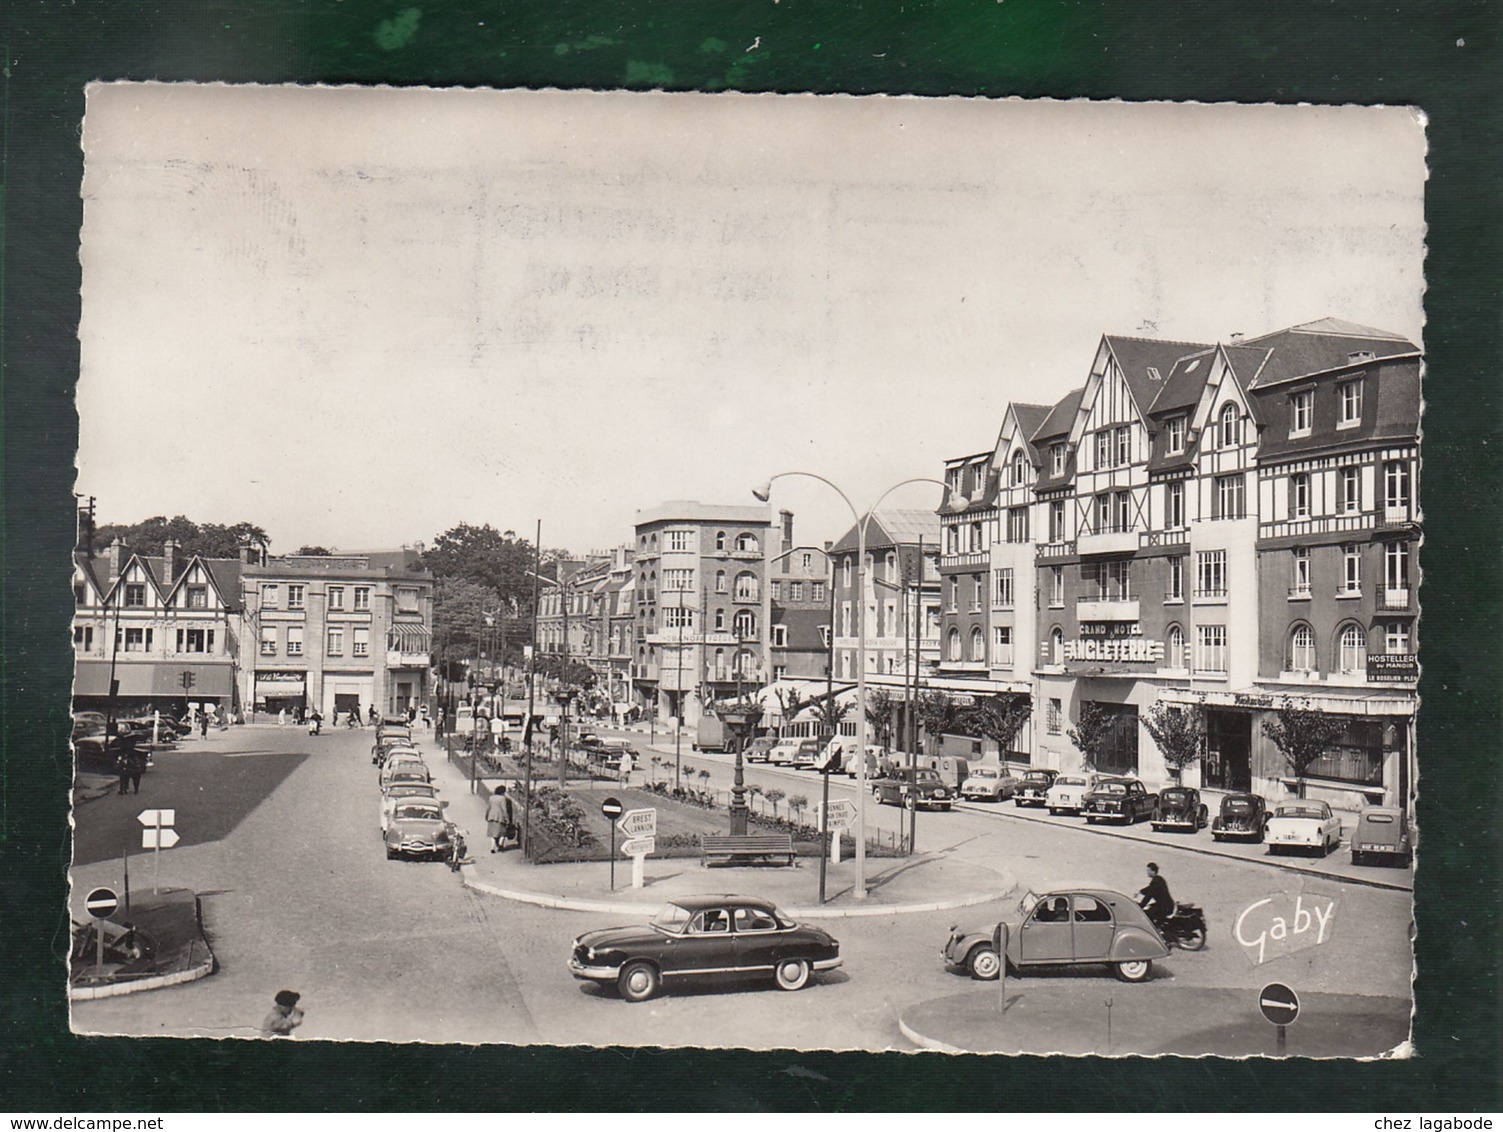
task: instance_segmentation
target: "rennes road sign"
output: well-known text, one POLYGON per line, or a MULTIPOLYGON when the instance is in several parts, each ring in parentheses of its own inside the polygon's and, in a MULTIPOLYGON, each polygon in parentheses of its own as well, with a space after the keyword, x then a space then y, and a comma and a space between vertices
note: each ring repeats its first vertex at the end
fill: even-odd
POLYGON ((1294 991, 1285 984, 1271 983, 1263 988, 1259 996, 1259 1006, 1265 1018, 1271 1023, 1282 1026, 1293 1023, 1299 1015, 1299 1000, 1294 991))
POLYGON ((834 830, 841 830, 851 828, 855 823, 857 815, 856 803, 849 800, 835 800, 830 803, 826 815, 827 828, 834 830))
POLYGON ((100 887, 89 892, 85 901, 85 906, 87 910, 93 917, 101 919, 106 918, 115 912, 118 906, 118 896, 112 889, 100 887))
POLYGON ((653 854, 655 850, 655 838, 651 836, 634 838, 624 841, 621 847, 622 854, 626 856, 644 856, 653 854))
POLYGON ((601 814, 613 823, 624 811, 624 807, 620 800, 614 797, 608 797, 601 803, 601 814))
POLYGON ((653 808, 644 808, 628 812, 621 818, 619 823, 622 833, 629 838, 641 838, 654 836, 656 831, 657 811, 653 808))

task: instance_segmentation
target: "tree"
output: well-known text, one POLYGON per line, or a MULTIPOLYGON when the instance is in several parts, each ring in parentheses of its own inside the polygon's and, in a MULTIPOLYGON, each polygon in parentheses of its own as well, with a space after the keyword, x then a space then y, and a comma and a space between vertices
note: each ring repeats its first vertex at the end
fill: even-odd
POLYGON ((475 657, 490 646, 482 644, 499 632, 486 624, 485 613, 500 610, 500 598, 495 592, 464 578, 436 579, 434 591, 434 634, 444 658, 457 657, 475 657))
POLYGON ((807 796, 800 794, 789 796, 788 803, 791 811, 794 816, 794 820, 798 822, 802 822, 802 816, 809 804, 809 800, 807 796))
POLYGON ((1015 737, 1031 715, 1032 703, 1030 696, 1022 694, 1008 694, 984 697, 972 708, 965 712, 962 722, 967 734, 995 741, 1002 756, 1010 751, 1015 737))
POLYGON ((1195 764, 1202 756, 1206 738, 1204 713, 1199 705, 1180 706, 1157 703, 1142 719, 1142 723, 1158 748, 1171 774, 1177 781, 1185 768, 1195 764))
MULTIPOLYGON (((535 569, 535 549, 530 541, 520 538, 512 531, 499 532, 489 525, 477 526, 463 523, 437 536, 422 556, 421 565, 432 572, 436 580, 466 580, 498 595, 508 615, 519 618, 531 618, 534 582, 529 572, 535 569)), ((547 578, 550 574, 546 561, 541 572, 547 578)))
POLYGON ((315 556, 324 557, 331 556, 333 552, 329 548, 319 545, 304 545, 299 548, 296 554, 300 556, 315 556))
POLYGON ((942 692, 934 690, 923 690, 913 704, 914 715, 919 725, 925 733, 931 736, 937 736, 951 731, 958 709, 949 696, 942 692))
POLYGON ((868 692, 866 713, 867 721, 873 732, 874 741, 883 746, 891 746, 895 712, 901 702, 884 688, 878 688, 868 692))
POLYGON ((263 527, 247 522, 224 525, 212 523, 198 524, 182 514, 169 519, 163 516, 155 516, 134 524, 104 524, 96 529, 94 543, 96 553, 108 547, 118 537, 129 550, 145 555, 158 556, 163 553, 165 542, 170 538, 177 544, 177 559, 185 563, 193 554, 209 558, 238 558, 245 543, 266 547, 271 543, 263 527))
POLYGON ((779 803, 786 797, 786 792, 779 788, 774 788, 765 791, 764 795, 771 804, 773 809, 775 819, 778 815, 778 809, 779 803))
POLYGON ((1282 699, 1274 719, 1265 719, 1263 726, 1264 733, 1282 753, 1291 772, 1296 779, 1298 797, 1305 797, 1305 777, 1309 769, 1348 728, 1344 722, 1324 712, 1301 706, 1289 696, 1282 699))
POLYGON ((813 712, 822 734, 834 735, 838 733, 839 727, 852 708, 852 700, 840 701, 837 696, 821 696, 812 705, 813 712))
POLYGON ((791 687, 777 689, 775 694, 779 709, 779 713, 783 720, 790 720, 798 713, 800 700, 796 689, 791 687))
POLYGON ((1066 733, 1071 742, 1082 754, 1085 768, 1089 771, 1095 770, 1116 730, 1116 718, 1093 702, 1081 701, 1077 725, 1067 729, 1066 733))

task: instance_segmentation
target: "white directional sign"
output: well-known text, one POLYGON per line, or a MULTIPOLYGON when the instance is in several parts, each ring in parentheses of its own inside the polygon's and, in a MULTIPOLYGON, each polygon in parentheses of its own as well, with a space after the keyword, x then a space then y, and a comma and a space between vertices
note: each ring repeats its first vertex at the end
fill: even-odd
POLYGON ((623 835, 629 838, 644 838, 654 836, 656 832, 657 812, 655 808, 644 808, 630 811, 623 815, 618 824, 623 835))
POLYGON ((850 828, 855 824, 857 817, 857 808, 855 802, 848 800, 836 800, 829 803, 827 812, 826 823, 827 828, 833 830, 841 830, 850 828))
POLYGON ((172 848, 179 840, 179 836, 175 830, 169 827, 158 828, 154 827, 143 830, 142 836, 142 849, 151 849, 172 848))
POLYGON ((170 826, 175 825, 175 809, 147 809, 138 814, 138 820, 141 825, 149 827, 158 826, 170 826))
POLYGON ((655 837, 648 836, 629 839, 622 844, 621 851, 623 855, 631 857, 651 855, 655 852, 655 837))

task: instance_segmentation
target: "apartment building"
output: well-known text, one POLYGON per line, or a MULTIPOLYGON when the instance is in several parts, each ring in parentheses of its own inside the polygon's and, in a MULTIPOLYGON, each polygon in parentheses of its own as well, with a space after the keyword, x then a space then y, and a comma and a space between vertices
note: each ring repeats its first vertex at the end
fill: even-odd
POLYGON ((769 547, 773 534, 770 511, 766 507, 706 504, 695 501, 673 501, 638 513, 634 529, 633 594, 635 599, 633 684, 636 701, 646 711, 695 723, 708 704, 762 686, 770 677, 771 613, 769 547))
POLYGON ((834 567, 835 653, 835 678, 850 683, 857 676, 857 602, 864 603, 866 621, 866 666, 868 678, 930 676, 937 670, 940 653, 940 522, 933 512, 907 509, 887 509, 873 512, 867 520, 866 544, 867 564, 865 591, 859 592, 857 564, 858 533, 854 525, 835 542, 830 552, 834 567))
POLYGON ((831 610, 829 546, 798 545, 794 538, 794 513, 785 509, 778 512, 779 545, 769 560, 770 632, 769 649, 772 680, 820 678, 825 676, 829 657, 831 610))

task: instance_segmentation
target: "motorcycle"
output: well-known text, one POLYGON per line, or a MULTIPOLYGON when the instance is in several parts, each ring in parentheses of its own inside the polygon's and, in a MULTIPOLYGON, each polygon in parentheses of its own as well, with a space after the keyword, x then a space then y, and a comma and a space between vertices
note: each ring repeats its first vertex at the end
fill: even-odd
POLYGON ((1157 928, 1167 944, 1189 951, 1199 951, 1206 946, 1206 922, 1203 911, 1198 905, 1187 903, 1176 903, 1175 910, 1157 928))

